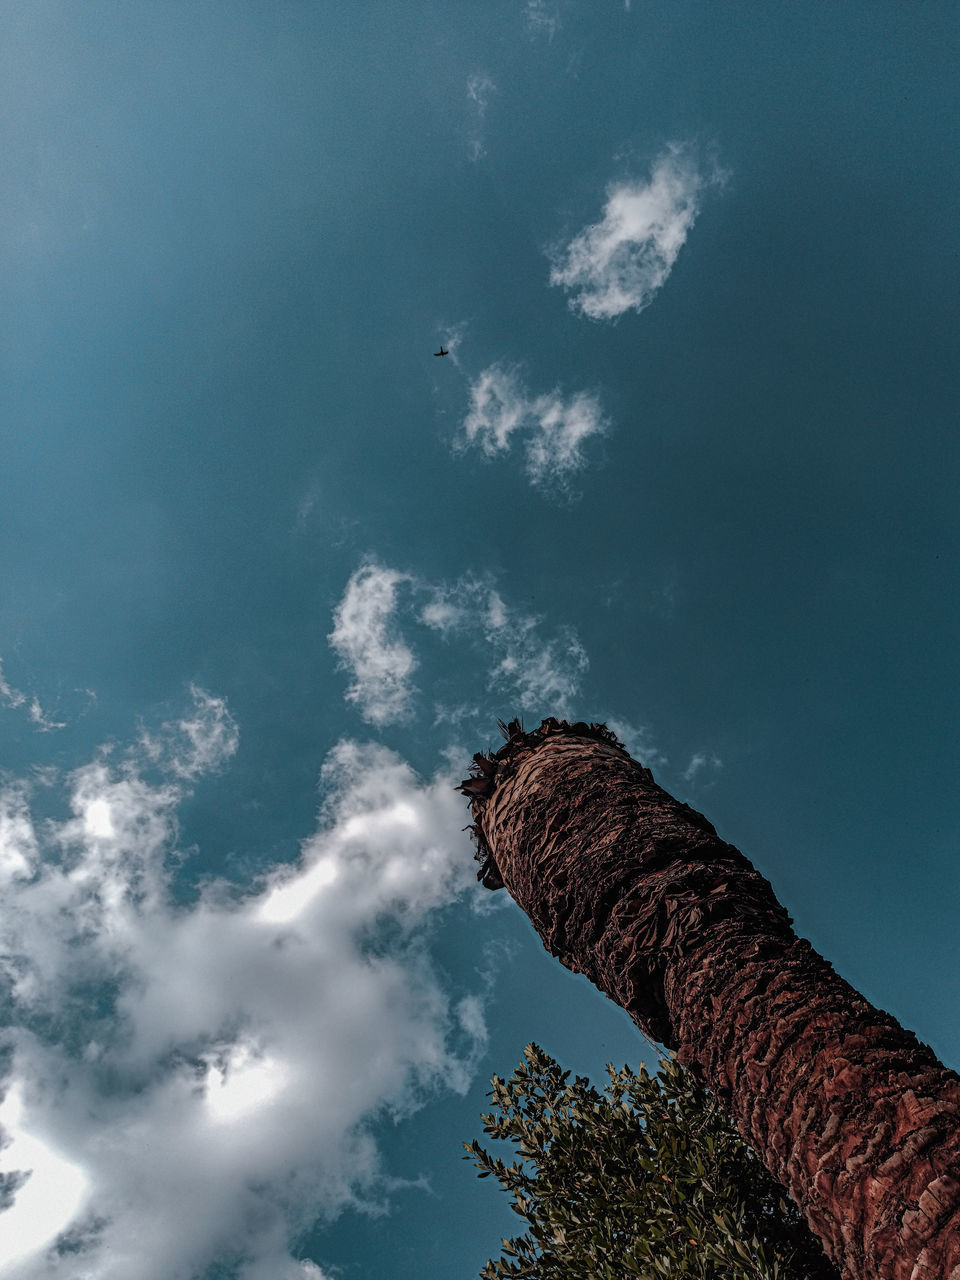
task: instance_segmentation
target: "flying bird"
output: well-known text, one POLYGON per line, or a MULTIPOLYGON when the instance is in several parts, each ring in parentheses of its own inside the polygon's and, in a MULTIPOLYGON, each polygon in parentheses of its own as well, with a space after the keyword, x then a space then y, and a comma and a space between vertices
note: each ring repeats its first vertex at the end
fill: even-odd
POLYGON ((441 343, 441 348, 438 352, 434 353, 433 352, 434 356, 445 356, 450 353, 443 348, 441 343))

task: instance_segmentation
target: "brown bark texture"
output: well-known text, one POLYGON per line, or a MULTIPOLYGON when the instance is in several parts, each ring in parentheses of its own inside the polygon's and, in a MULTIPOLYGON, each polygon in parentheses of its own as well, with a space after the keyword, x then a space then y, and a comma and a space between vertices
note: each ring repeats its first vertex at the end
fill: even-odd
POLYGON ((667 1047, 711 1089, 772 1175, 786 1187, 846 1280, 960 1280, 960 1079, 893 1017, 869 1004, 796 932, 770 884, 734 846, 722 841, 707 818, 667 794, 604 726, 546 720, 534 731, 501 724, 508 741, 493 755, 478 754, 461 790, 471 799, 480 878, 490 889, 504 886, 531 920, 548 950, 623 1007, 645 1033, 667 1047))

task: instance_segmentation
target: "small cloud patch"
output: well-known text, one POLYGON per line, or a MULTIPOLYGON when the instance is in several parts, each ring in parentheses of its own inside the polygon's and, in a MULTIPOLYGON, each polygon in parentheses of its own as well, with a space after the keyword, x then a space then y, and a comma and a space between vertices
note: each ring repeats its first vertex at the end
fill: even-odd
POLYGON ((528 29, 533 37, 544 37, 551 43, 561 25, 558 7, 547 4, 545 0, 526 0, 524 15, 528 29))
POLYGON ((195 685, 190 685, 192 704, 191 713, 178 720, 165 723, 158 733, 141 732, 140 747, 146 757, 163 770, 185 781, 192 781, 221 767, 237 750, 239 743, 239 730, 223 698, 214 697, 195 685))
POLYGON ((347 700, 357 704, 364 719, 376 726, 408 718, 415 690, 410 677, 418 664, 411 650, 394 630, 393 616, 397 606, 397 588, 409 580, 408 575, 367 562, 351 576, 343 598, 334 613, 334 627, 328 639, 340 659, 339 665, 353 674, 353 681, 346 694, 347 700))
POLYGON ((460 689, 471 701, 434 707, 435 723, 457 722, 482 702, 484 694, 494 690, 508 694, 521 711, 565 715, 571 711, 590 660, 574 629, 560 626, 552 635, 543 635, 541 618, 505 602, 490 577, 467 574, 452 583, 432 583, 368 561, 352 575, 334 615, 335 626, 329 640, 354 678, 345 698, 356 703, 365 719, 381 726, 411 717, 418 693, 409 676, 420 665, 408 638, 410 627, 420 626, 462 646, 473 654, 460 670, 481 673, 476 689, 460 689), (403 583, 407 598, 401 601, 396 588, 403 583))
POLYGON ((631 756, 648 767, 668 764, 667 758, 656 745, 650 729, 644 725, 636 725, 624 719, 610 716, 604 718, 606 724, 622 743, 631 756))
POLYGON ((13 709, 26 708, 27 715, 39 732, 49 732, 67 727, 66 722, 56 721, 44 710, 37 696, 29 696, 21 690, 13 687, 5 677, 2 660, 0 660, 0 705, 13 709))
POLYGON ((472 109, 472 126, 468 140, 468 156, 476 164, 486 155, 485 137, 485 118, 488 104, 497 87, 491 76, 485 72, 477 72, 467 78, 466 93, 472 109))
POLYGON ((580 688, 581 677, 590 665, 587 653, 573 629, 565 626, 551 639, 545 641, 537 632, 537 617, 507 610, 497 592, 491 590, 487 613, 487 638, 489 643, 501 649, 503 655, 490 673, 493 687, 510 689, 522 712, 550 706, 555 709, 551 714, 568 715, 580 688))
MULTIPOLYGON (((469 646, 487 654, 486 689, 506 692, 522 712, 567 715, 580 692, 581 678, 590 665, 587 653, 573 628, 561 627, 551 636, 542 635, 542 618, 507 604, 490 578, 466 575, 451 585, 424 586, 431 593, 419 619, 448 638, 455 634, 469 646)), ((440 710, 438 720, 455 718, 440 710)))
POLYGON ((559 389, 536 396, 531 395, 521 381, 517 368, 495 363, 483 371, 470 387, 470 403, 457 447, 463 449, 476 445, 490 458, 509 451, 514 435, 525 437, 526 471, 533 486, 550 491, 569 492, 569 479, 586 465, 585 444, 590 438, 604 434, 608 426, 597 395, 583 390, 566 397, 559 389))
POLYGON ((704 172, 686 147, 672 145, 655 161, 649 181, 623 181, 610 185, 601 221, 586 227, 564 247, 554 252, 549 282, 570 292, 570 308, 593 319, 613 319, 630 310, 639 312, 646 308, 666 281, 698 215, 702 193, 707 187, 723 182, 725 175, 715 168, 704 172))
POLYGON ((698 752, 693 755, 683 775, 684 781, 691 782, 705 771, 714 773, 722 769, 722 760, 714 754, 709 754, 698 752))

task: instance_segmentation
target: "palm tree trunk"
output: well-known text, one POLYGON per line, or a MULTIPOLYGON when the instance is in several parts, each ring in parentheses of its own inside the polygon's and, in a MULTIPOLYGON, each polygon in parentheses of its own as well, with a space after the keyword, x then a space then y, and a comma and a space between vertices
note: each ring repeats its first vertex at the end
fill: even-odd
POLYGON ((531 920, 548 950, 623 1007, 646 1034, 670 1048, 715 1094, 772 1175, 786 1187, 846 1280, 960 1280, 960 1078, 893 1018, 865 1001, 794 929, 769 884, 736 848, 720 839, 708 819, 664 792, 604 726, 548 720, 527 734, 516 720, 503 728, 509 740, 493 756, 476 755, 472 775, 460 787, 471 798, 482 880, 492 889, 503 885, 531 920))

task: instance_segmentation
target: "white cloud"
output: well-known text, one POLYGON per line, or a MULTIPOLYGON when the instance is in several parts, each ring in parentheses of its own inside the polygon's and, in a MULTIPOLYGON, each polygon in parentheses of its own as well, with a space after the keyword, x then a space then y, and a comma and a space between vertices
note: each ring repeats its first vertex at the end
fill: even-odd
POLYGON ((140 747, 150 760, 176 777, 189 781, 218 768, 236 752, 239 742, 238 729, 226 706, 225 700, 211 696, 195 685, 190 685, 190 691, 193 702, 191 714, 176 721, 165 723, 159 734, 141 733, 140 747))
POLYGON ((560 20, 558 8, 547 5, 546 0, 526 0, 524 13, 529 30, 535 35, 543 35, 551 42, 560 26, 560 20))
POLYGON ((478 113, 484 116, 490 96, 496 89, 495 82, 486 72, 472 74, 467 80, 467 94, 471 101, 475 103, 478 113))
POLYGON ((0 1170, 29 1174, 0 1218, 0 1273, 19 1280, 188 1280, 214 1260, 234 1260, 245 1280, 323 1280, 320 1269, 292 1258, 288 1243, 318 1218, 353 1204, 378 1203, 389 1183, 367 1124, 384 1109, 398 1117, 412 1113, 433 1091, 466 1088, 486 1032, 479 998, 446 993, 416 938, 427 914, 451 902, 475 881, 453 770, 421 782, 403 760, 380 746, 340 742, 321 774, 325 800, 317 830, 304 843, 296 866, 271 869, 242 898, 213 882, 190 907, 174 905, 170 892, 179 802, 187 795, 185 774, 157 787, 140 775, 133 751, 112 766, 104 755, 69 777, 70 819, 34 823, 25 784, 0 793, 0 872, 5 882, 0 947, 14 1012, 3 1038, 12 1057, 1 1117, 10 1140, 0 1153, 0 1170), (392 925, 390 950, 366 945, 386 921, 392 925))
POLYGON ((16 689, 11 686, 4 675, 2 658, 0 660, 0 699, 6 706, 14 708, 21 706, 27 701, 27 697, 23 692, 16 689))
POLYGON ((17 1175, 15 1180, 19 1185, 12 1205, 0 1217, 0 1263, 5 1273, 10 1265, 29 1257, 45 1246, 50 1238, 65 1229, 80 1209, 88 1192, 88 1181, 81 1166, 62 1157, 49 1145, 23 1127, 23 1084, 18 1080, 8 1091, 0 1108, 0 1124, 6 1137, 6 1162, 17 1175))
POLYGON ((586 652, 572 628, 563 626, 553 638, 544 641, 538 633, 539 618, 508 610, 497 592, 491 591, 488 599, 486 626, 488 642, 502 650, 502 655, 491 672, 491 682, 494 687, 510 691, 523 712, 541 711, 545 715, 569 716, 572 711, 573 701, 579 692, 581 677, 590 664, 586 652))
POLYGON ((464 607, 456 602, 447 591, 439 589, 421 611, 420 618, 428 626, 444 634, 451 632, 463 624, 465 617, 464 607))
POLYGON ((40 732, 48 732, 66 727, 66 721, 55 721, 41 706, 37 697, 33 696, 30 701, 28 712, 30 718, 40 732))
POLYGON ((539 485, 563 485, 569 473, 581 469, 585 464, 581 446, 589 437, 600 434, 605 429, 598 399, 589 393, 578 392, 565 402, 555 390, 551 395, 537 397, 533 405, 533 414, 537 421, 537 430, 527 442, 527 469, 532 481, 539 485))
POLYGON ((591 437, 603 434, 607 428, 598 397, 591 393, 580 391, 565 399, 558 388, 546 394, 531 396, 521 382, 517 369, 495 363, 483 371, 470 387, 470 406, 463 423, 463 436, 458 442, 459 449, 476 444, 489 457, 508 451, 514 433, 526 433, 526 468, 528 476, 535 486, 555 491, 567 489, 571 475, 587 465, 582 445, 591 437))
POLYGON ((638 726, 626 720, 615 717, 606 717, 605 723, 621 742, 632 757, 647 767, 668 763, 667 758, 655 744, 650 729, 643 725, 638 726))
POLYGON ((472 105, 474 118, 471 134, 468 140, 468 155, 473 162, 478 162, 487 154, 484 138, 484 126, 487 107, 491 97, 497 87, 491 76, 485 72, 477 72, 468 77, 466 88, 467 97, 472 105))
POLYGON ((0 660, 0 704, 14 709, 26 706, 28 716, 40 732, 48 732, 66 727, 66 722, 54 721, 49 714, 45 712, 36 696, 29 697, 22 691, 11 686, 4 674, 2 660, 0 660))
MULTIPOLYGON (((567 715, 579 691, 581 678, 589 665, 587 653, 572 627, 561 627, 552 637, 544 638, 540 631, 541 618, 509 606, 489 578, 466 575, 453 584, 430 587, 430 599, 420 614, 421 621, 446 635, 458 632, 473 647, 483 648, 489 656, 487 688, 510 693, 520 711, 542 711, 544 715, 567 715)), ((449 713, 437 715, 439 720, 457 718, 449 713)))
POLYGON ((334 628, 327 639, 340 657, 340 666, 352 672, 353 682, 347 692, 347 699, 358 704, 363 718, 372 724, 381 725, 408 718, 415 690, 409 680, 417 665, 413 652, 391 630, 393 615, 397 606, 397 587, 410 580, 407 575, 367 562, 351 576, 344 596, 334 613, 334 628))
POLYGON ((278 1270, 272 1261, 266 1268, 258 1263, 247 1263, 238 1273, 238 1280, 331 1280, 331 1276, 309 1260, 295 1261, 291 1259, 278 1270))
POLYGON ((692 781, 706 768, 718 772, 722 767, 722 762, 719 757, 714 754, 709 755, 698 751, 692 757, 683 775, 684 780, 688 782, 692 781))
POLYGON ((542 618, 510 605, 496 588, 492 577, 467 573, 452 583, 432 583, 377 565, 366 564, 350 577, 343 600, 335 612, 336 626, 331 638, 342 653, 359 651, 364 659, 350 664, 356 680, 345 696, 360 705, 363 716, 382 724, 413 712, 413 690, 404 677, 418 665, 408 637, 410 629, 418 626, 441 635, 446 643, 462 645, 468 652, 459 665, 456 703, 434 703, 432 723, 457 723, 476 715, 491 691, 507 695, 519 711, 564 716, 571 711, 590 661, 574 629, 561 626, 551 635, 543 635, 542 618), (393 589, 401 581, 407 585, 407 598, 401 605, 393 589), (360 636, 349 649, 344 636, 360 636), (389 681, 380 677, 383 670, 391 674, 389 681), (402 655, 402 661, 393 663, 394 654, 402 655), (395 669, 403 679, 391 677, 395 669), (345 624, 345 618, 362 620, 345 624))
POLYGON ((490 458, 509 448, 511 435, 525 424, 529 415, 531 402, 515 372, 499 364, 494 364, 483 371, 470 387, 470 408, 463 425, 467 444, 477 443, 490 458))
POLYGON ((585 228, 563 249, 554 253, 550 282, 571 291, 570 306, 593 319, 612 319, 629 310, 643 311, 666 280, 698 214, 702 190, 723 180, 724 175, 715 169, 704 173, 688 150, 674 144, 655 161, 649 182, 625 181, 610 185, 602 220, 585 228))
MULTIPOLYGON (((447 363, 451 364, 459 369, 460 365, 458 351, 468 331, 468 323, 461 321, 451 325, 437 324, 437 342, 447 351, 448 355, 441 362, 441 367, 446 367, 447 363)), ((440 365, 436 370, 440 373, 440 365)))
POLYGON ((31 875, 37 857, 37 845, 30 816, 29 805, 25 789, 14 786, 9 786, 0 791, 0 887, 5 889, 9 881, 31 875))
POLYGON ((297 506, 295 529, 301 533, 305 531, 313 514, 320 504, 323 496, 323 490, 320 482, 313 478, 308 485, 297 506))

